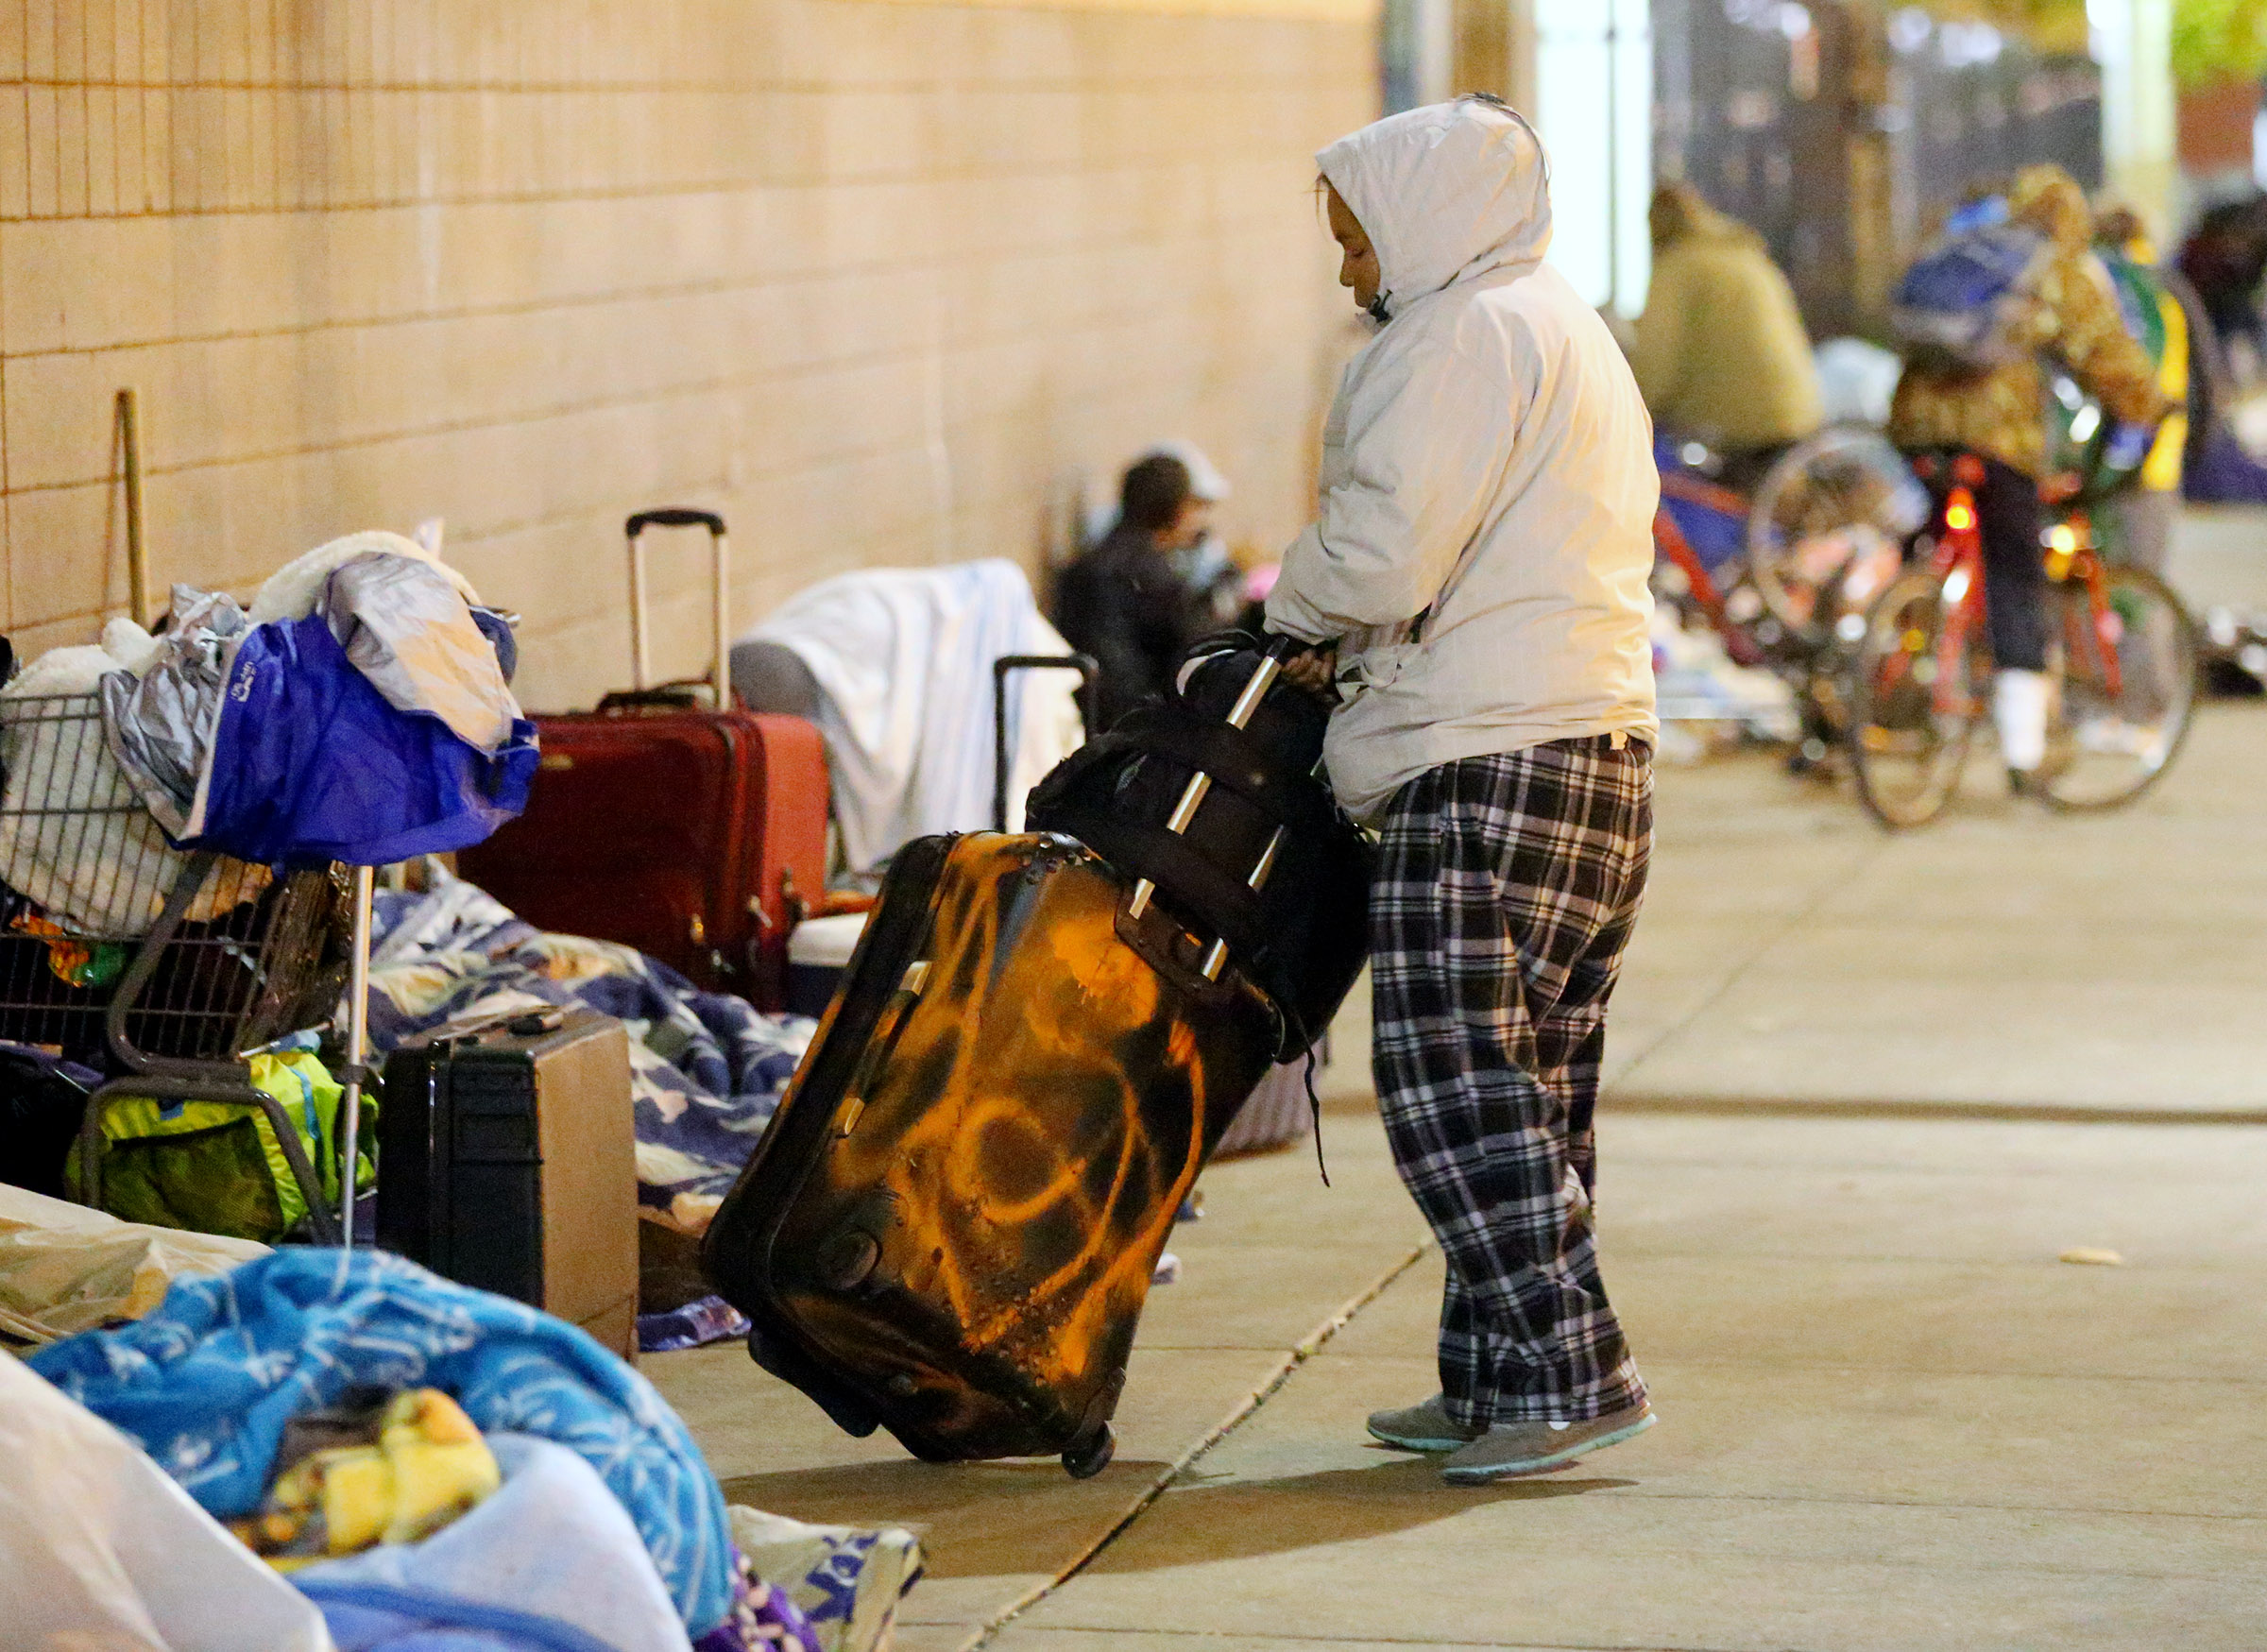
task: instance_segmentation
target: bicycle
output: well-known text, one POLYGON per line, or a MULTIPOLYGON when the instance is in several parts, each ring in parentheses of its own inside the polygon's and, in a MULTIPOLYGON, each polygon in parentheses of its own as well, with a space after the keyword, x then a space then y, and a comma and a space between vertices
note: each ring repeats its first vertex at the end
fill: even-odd
MULTIPOLYGON (((2049 531, 2046 547, 2050 611, 2048 752, 2035 783, 2041 799, 2060 810, 2092 810, 2128 804, 2161 778, 2185 741, 2193 714, 2199 656, 2194 628, 2175 594, 2153 572, 2104 562, 2087 511, 2074 507, 2049 531)), ((1991 681, 1981 530, 1973 491, 1984 479, 1979 459, 1959 456, 1921 561, 1892 581, 1868 610, 1855 654, 1849 747, 1860 799, 1876 818, 1893 830, 1923 826, 1940 814, 1959 789, 1975 726, 1986 719, 1991 681)))
POLYGON ((1903 541, 1924 523, 1928 500, 1900 455, 1874 430, 1835 425, 1798 443, 1767 468, 1750 496, 1710 479, 1697 468, 1711 457, 1699 444, 1657 443, 1662 502, 1653 528, 1657 558, 1679 576, 1667 591, 1698 611, 1735 665, 1768 669, 1793 690, 1799 725, 1788 764, 1793 773, 1820 773, 1847 737, 1849 661, 1866 605, 1897 573, 1903 541))

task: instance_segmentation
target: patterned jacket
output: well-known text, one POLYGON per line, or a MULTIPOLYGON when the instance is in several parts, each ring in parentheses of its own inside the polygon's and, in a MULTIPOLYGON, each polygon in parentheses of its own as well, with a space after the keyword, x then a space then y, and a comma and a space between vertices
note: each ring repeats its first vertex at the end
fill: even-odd
POLYGON ((2058 168, 2039 165, 2019 174, 2009 196, 2012 215, 2048 230, 2057 253, 2036 282, 2023 357, 1986 373, 1945 375, 1907 365, 1893 400, 1888 434, 1902 449, 1953 448, 1976 451, 2037 478, 2047 469, 2047 387, 2041 356, 2053 355, 2116 419, 2154 425, 2171 407, 2157 385, 2156 366, 2124 325, 2107 272, 2090 250, 2090 216, 2079 186, 2058 168))

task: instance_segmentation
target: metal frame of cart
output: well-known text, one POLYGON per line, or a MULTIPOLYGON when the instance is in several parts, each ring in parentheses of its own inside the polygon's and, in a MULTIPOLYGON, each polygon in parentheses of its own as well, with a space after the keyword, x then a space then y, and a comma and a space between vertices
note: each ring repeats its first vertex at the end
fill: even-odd
POLYGON ((209 852, 182 852, 168 842, 119 764, 104 761, 107 735, 99 693, 0 698, 0 750, 17 772, 16 797, 0 807, 0 878, 14 897, 0 926, 0 1039, 89 1050, 99 1041, 122 1074, 92 1093, 80 1134, 77 1200, 100 1207, 105 1109, 120 1097, 213 1100, 255 1106, 266 1118, 306 1203, 316 1243, 350 1245, 360 1101, 366 1085, 366 993, 372 870, 333 866, 273 873, 209 852), (281 1036, 333 1018, 342 975, 348 989, 347 1058, 340 1111, 341 1198, 335 1212, 282 1104, 249 1082, 247 1054, 281 1036), (334 957, 340 904, 351 911, 345 958, 334 957))

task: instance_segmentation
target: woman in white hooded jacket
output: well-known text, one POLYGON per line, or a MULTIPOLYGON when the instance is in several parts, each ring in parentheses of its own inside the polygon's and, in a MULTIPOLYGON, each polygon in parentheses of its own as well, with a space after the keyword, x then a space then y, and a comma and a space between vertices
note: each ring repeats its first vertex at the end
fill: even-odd
POLYGON ((1608 1000, 1644 888, 1651 834, 1650 747, 1656 736, 1646 588, 1658 487, 1647 413, 1624 357, 1600 318, 1543 259, 1551 230, 1547 161, 1533 128, 1497 101, 1473 97, 1394 115, 1342 139, 1318 155, 1342 279, 1379 329, 1346 368, 1324 434, 1319 519, 1290 547, 1266 610, 1270 628, 1318 645, 1308 683, 1338 681, 1326 761, 1340 801, 1382 830, 1381 864, 1372 902, 1376 1083, 1396 1162, 1449 1259, 1440 1337, 1440 1395, 1369 1420, 1373 1435, 1394 1446, 1446 1453, 1445 1478, 1470 1484, 1555 1469, 1651 1424, 1645 1393, 1600 1281, 1592 1229, 1593 1118, 1608 1000))

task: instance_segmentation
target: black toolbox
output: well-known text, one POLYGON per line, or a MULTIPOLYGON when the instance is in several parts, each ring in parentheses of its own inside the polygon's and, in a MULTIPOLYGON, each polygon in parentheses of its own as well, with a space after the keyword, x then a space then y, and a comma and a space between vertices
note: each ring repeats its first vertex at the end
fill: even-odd
POLYGON ((387 1058, 380 1129, 379 1244, 457 1282, 530 1303, 578 1325, 625 1358, 635 1354, 638 1298, 638 1229, 633 1103, 626 1031, 621 1022, 588 1010, 548 1009, 448 1026, 405 1043, 387 1058))

